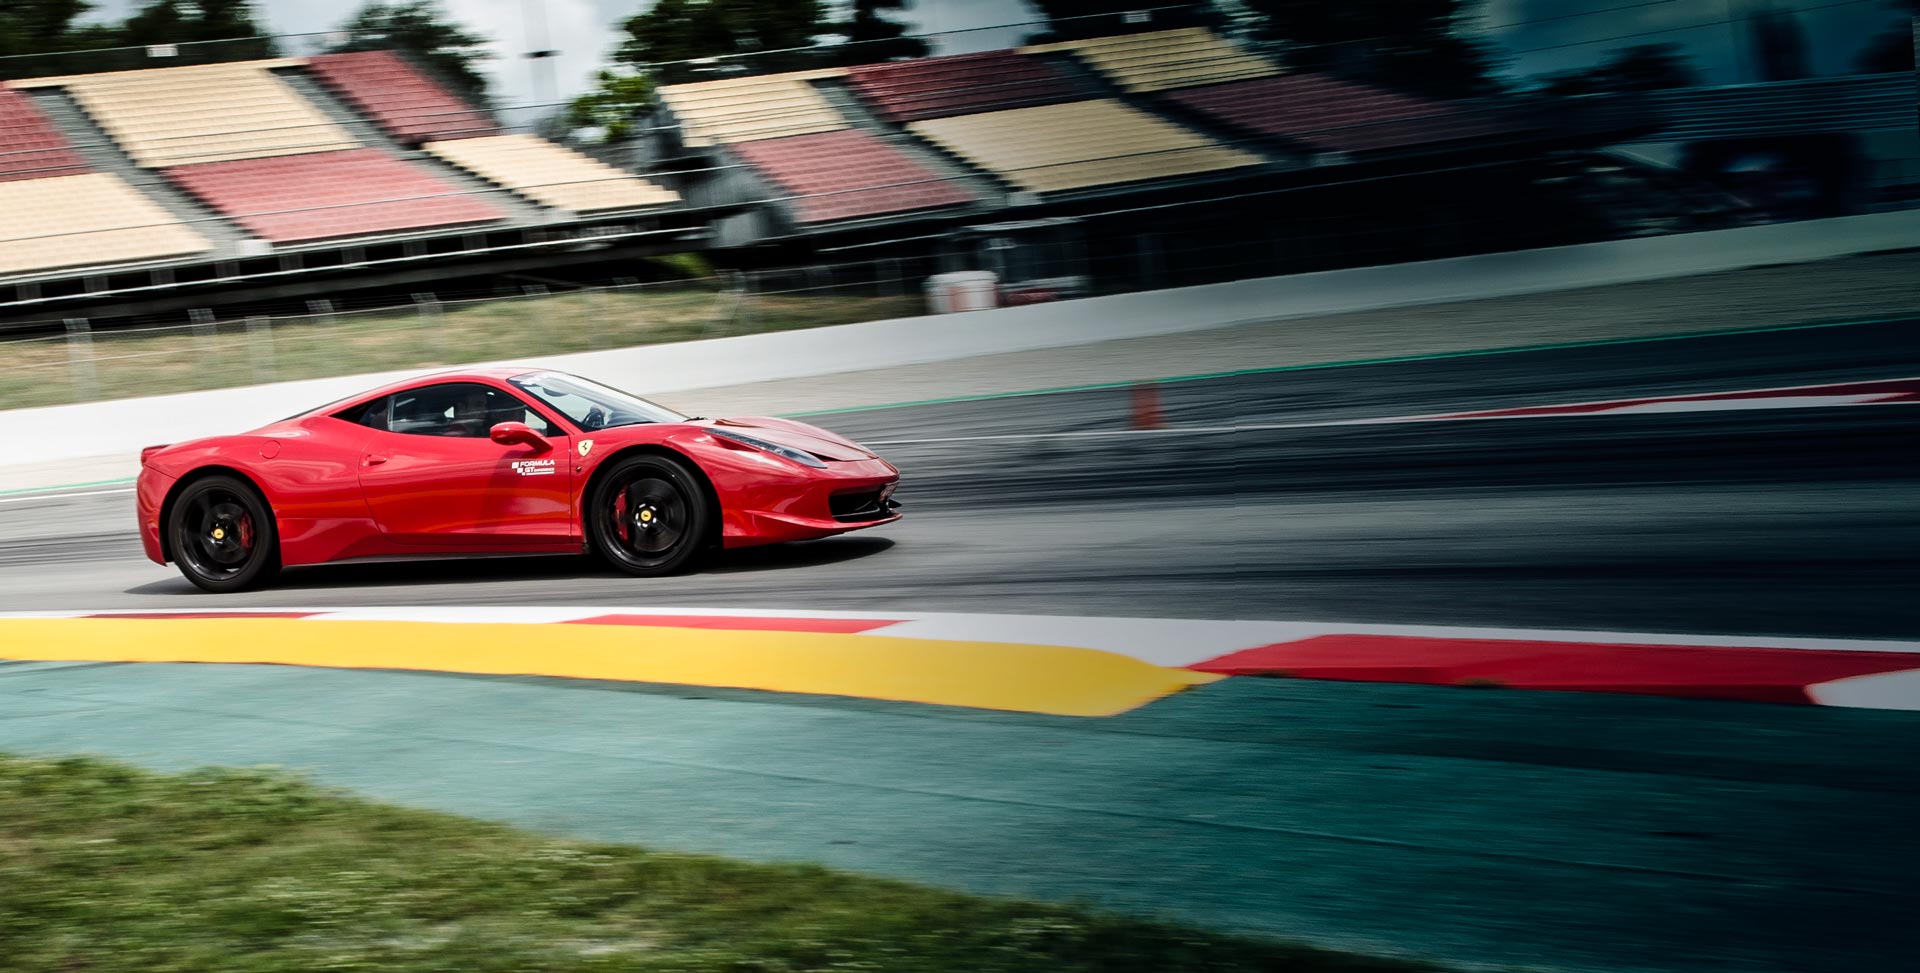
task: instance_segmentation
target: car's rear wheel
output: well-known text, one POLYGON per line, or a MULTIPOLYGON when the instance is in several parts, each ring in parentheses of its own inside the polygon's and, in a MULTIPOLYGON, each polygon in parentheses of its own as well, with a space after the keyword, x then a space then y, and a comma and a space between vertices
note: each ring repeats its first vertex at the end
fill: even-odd
POLYGON ((684 464, 664 456, 640 455, 620 459, 599 479, 588 502, 587 532, 595 552, 618 569, 637 576, 667 575, 687 568, 706 546, 711 526, 710 507, 703 484, 684 464))
POLYGON ((239 591, 266 582, 276 575, 280 566, 277 527, 269 506, 252 485, 233 476, 213 475, 191 482, 173 502, 168 524, 170 550, 179 569, 190 582, 207 591, 219 593, 239 591))

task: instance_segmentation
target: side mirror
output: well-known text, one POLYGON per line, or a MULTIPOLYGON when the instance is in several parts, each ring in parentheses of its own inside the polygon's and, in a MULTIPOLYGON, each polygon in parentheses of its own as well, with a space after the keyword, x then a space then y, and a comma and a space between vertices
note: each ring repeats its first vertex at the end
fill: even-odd
POLYGON ((526 445, 532 447, 535 452, 545 452, 552 448, 550 443, 524 423, 518 422, 502 422, 491 427, 490 437, 493 442, 502 445, 526 445))

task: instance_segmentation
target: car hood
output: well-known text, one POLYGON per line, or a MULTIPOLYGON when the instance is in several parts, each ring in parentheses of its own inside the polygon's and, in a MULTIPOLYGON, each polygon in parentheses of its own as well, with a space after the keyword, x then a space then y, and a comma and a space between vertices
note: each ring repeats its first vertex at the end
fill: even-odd
POLYGON ((725 429, 736 429, 744 434, 808 452, 829 461, 863 461, 876 456, 851 440, 820 428, 796 421, 769 417, 737 417, 711 420, 704 425, 725 429))

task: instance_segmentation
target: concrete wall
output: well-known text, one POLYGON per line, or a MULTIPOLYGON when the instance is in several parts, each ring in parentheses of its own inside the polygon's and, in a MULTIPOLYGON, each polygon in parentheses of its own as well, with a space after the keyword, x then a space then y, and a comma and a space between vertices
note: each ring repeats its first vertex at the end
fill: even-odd
MULTIPOLYGON (((1203 330, 1244 323, 1656 279, 1920 246, 1920 212, 1900 212, 1268 278, 936 317, 931 316, 532 359, 527 364, 572 371, 644 394, 942 361, 980 355, 1203 330)), ((4 412, 8 461, 16 466, 131 454, 143 446, 245 430, 413 373, 391 372, 4 412)))

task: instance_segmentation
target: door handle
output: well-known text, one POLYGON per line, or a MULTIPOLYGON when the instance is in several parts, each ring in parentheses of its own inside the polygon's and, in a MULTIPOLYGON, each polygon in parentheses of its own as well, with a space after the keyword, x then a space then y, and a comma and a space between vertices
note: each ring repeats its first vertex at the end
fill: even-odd
POLYGON ((383 464, 388 461, 388 456, 370 455, 365 458, 364 465, 369 466, 375 466, 383 464))

